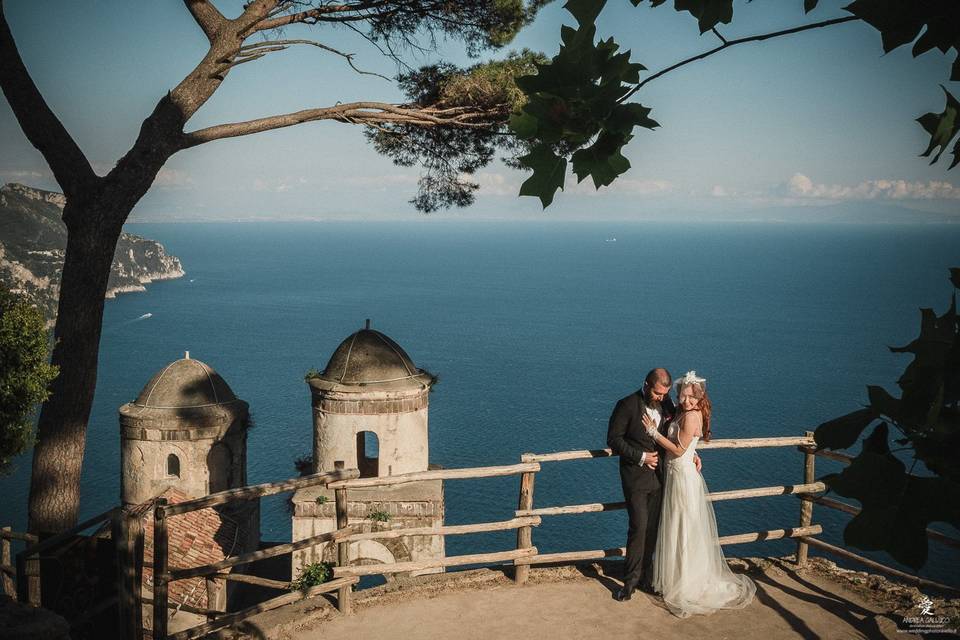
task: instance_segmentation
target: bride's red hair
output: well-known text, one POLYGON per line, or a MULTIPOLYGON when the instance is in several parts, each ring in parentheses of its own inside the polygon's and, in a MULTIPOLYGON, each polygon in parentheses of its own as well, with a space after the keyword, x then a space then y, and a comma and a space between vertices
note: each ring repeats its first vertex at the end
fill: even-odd
POLYGON ((703 385, 698 383, 693 383, 685 386, 691 386, 694 396, 698 401, 696 409, 700 411, 702 415, 703 424, 702 431, 702 441, 709 442, 712 436, 711 427, 712 403, 703 385))

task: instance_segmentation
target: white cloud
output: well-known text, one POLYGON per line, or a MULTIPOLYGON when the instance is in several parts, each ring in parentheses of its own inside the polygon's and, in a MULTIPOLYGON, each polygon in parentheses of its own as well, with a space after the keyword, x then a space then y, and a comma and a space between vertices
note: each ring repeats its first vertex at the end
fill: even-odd
POLYGON ((805 175, 798 173, 790 178, 786 185, 786 195, 798 198, 809 198, 825 200, 925 200, 960 199, 960 189, 949 182, 932 180, 926 182, 882 179, 864 181, 854 186, 818 184, 805 175))

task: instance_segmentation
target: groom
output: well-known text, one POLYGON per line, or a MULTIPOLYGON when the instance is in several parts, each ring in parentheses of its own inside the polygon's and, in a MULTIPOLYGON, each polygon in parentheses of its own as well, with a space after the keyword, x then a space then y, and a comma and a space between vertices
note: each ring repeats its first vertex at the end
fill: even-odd
POLYGON ((646 432, 642 419, 643 414, 649 415, 656 422, 661 433, 665 433, 667 425, 676 413, 669 395, 672 379, 667 369, 655 368, 648 373, 641 389, 618 402, 610 418, 606 443, 619 458, 619 471, 629 519, 623 587, 615 596, 618 601, 628 601, 636 588, 652 593, 652 560, 660 517, 662 476, 661 453, 654 441, 646 432))

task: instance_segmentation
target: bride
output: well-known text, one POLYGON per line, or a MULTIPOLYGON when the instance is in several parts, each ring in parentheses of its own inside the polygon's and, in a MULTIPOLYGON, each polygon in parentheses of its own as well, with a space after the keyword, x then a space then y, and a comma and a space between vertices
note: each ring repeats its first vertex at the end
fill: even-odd
POLYGON ((716 521, 712 505, 708 500, 705 482, 694 466, 693 458, 698 440, 710 441, 711 404, 705 390, 706 380, 697 376, 694 370, 677 380, 679 405, 682 412, 671 424, 666 437, 658 432, 656 426, 644 416, 644 423, 648 432, 666 452, 665 483, 653 570, 653 588, 662 594, 663 600, 672 613, 682 618, 695 614, 708 614, 720 609, 744 608, 753 600, 757 587, 747 576, 735 574, 729 569, 719 543, 716 521))

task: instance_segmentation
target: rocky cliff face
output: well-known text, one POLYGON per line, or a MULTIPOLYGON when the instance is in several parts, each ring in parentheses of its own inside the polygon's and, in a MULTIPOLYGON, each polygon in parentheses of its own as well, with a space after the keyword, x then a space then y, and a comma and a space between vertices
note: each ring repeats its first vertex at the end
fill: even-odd
MULTIPOLYGON (((67 239, 66 229, 61 219, 65 200, 63 194, 35 189, 19 184, 8 184, 0 188, 0 284, 10 290, 23 293, 42 309, 47 318, 52 321, 56 314, 61 272, 67 239)), ((144 285, 154 280, 176 278, 186 275, 178 258, 167 254, 163 246, 156 242, 132 234, 122 233, 118 242, 108 283, 108 299, 121 292, 144 291, 144 285)))

